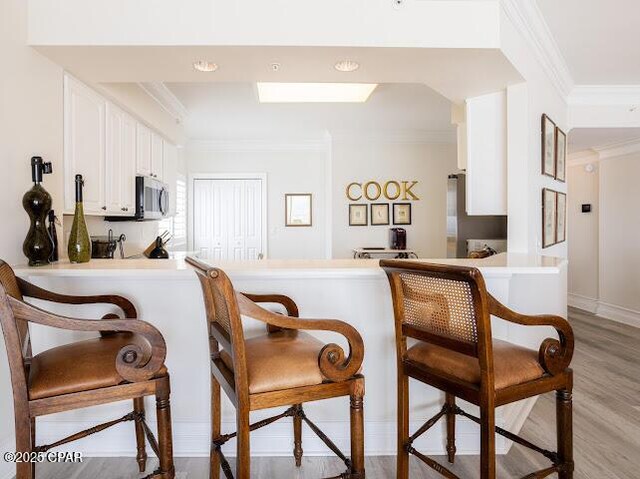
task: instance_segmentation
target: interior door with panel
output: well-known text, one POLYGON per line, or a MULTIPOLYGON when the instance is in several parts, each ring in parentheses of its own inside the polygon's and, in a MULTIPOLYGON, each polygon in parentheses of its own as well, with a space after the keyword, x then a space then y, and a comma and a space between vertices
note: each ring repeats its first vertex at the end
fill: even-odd
POLYGON ((105 194, 105 113, 106 103, 104 99, 95 92, 68 75, 64 76, 64 154, 65 212, 73 213, 75 206, 75 174, 82 174, 85 184, 83 194, 85 214, 104 214, 106 209, 105 194))
POLYGON ((259 259, 262 247, 261 234, 262 230, 261 193, 261 179, 249 179, 247 180, 228 180, 230 193, 229 207, 225 208, 229 215, 227 226, 229 235, 228 242, 228 258, 235 260, 248 260, 259 259))
POLYGON ((200 258, 212 260, 227 260, 226 239, 224 228, 226 219, 222 216, 226 214, 222 206, 222 186, 209 180, 195 180, 193 187, 193 246, 200 258))

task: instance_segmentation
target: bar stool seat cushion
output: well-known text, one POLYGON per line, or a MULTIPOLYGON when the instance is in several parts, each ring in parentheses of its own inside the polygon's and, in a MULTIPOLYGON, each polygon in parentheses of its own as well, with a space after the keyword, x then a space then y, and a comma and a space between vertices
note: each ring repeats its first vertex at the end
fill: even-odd
MULTIPOLYGON (((493 339, 493 346, 495 389, 501 389, 541 378, 544 375, 544 371, 538 360, 538 352, 504 341, 493 339)), ((467 355, 428 343, 421 341, 407 350, 407 359, 423 365, 438 372, 443 373, 469 383, 480 384, 481 373, 478 359, 467 355)))
MULTIPOLYGON (((130 333, 118 333, 98 338, 81 341, 53 348, 38 354, 32 358, 29 374, 29 396, 31 400, 114 386, 124 382, 116 369, 116 357, 121 348, 133 342, 135 336, 130 333)), ((161 377, 167 374, 166 366, 162 366, 154 377, 161 377)))
MULTIPOLYGON (((249 388, 249 392, 253 394, 321 384, 324 378, 319 368, 318 361, 321 350, 326 345, 308 333, 292 330, 285 330, 245 340, 245 351, 249 388)), ((220 356, 228 369, 233 370, 233 366, 231 358, 227 352, 222 350, 220 356)))

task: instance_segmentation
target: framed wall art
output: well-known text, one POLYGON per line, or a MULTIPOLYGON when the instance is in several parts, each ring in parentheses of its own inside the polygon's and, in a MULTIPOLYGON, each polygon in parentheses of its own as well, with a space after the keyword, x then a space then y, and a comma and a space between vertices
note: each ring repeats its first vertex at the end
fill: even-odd
POLYGON ((393 225, 410 225, 412 220, 411 217, 411 203, 393 203, 393 225))
POLYGON ((390 225, 389 210, 389 203, 372 203, 370 206, 371 225, 390 225))
POLYGON ((566 225, 567 197, 565 193, 558 192, 556 202, 557 202, 556 225, 556 243, 563 243, 566 239, 566 225))
POLYGON ((308 227, 312 226, 312 194, 285 194, 285 226, 290 227, 308 227))
POLYGON ((555 178, 561 182, 565 182, 566 172, 566 160, 567 150, 566 152, 567 140, 566 135, 561 129, 556 127, 556 145, 555 152, 556 156, 555 167, 555 178))
POLYGON ((546 114, 542 114, 542 174, 548 176, 555 178, 556 150, 556 125, 546 114))
POLYGON ((368 209, 367 204, 349 204, 349 226, 368 226, 368 217, 367 213, 368 209))
POLYGON ((545 248, 552 246, 556 243, 557 224, 557 195, 555 191, 545 188, 542 191, 542 247, 545 248))

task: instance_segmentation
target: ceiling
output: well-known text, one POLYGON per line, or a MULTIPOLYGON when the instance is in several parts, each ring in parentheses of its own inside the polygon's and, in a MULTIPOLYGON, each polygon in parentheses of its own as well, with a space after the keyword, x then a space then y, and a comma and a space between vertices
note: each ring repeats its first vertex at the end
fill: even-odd
POLYGON ((623 85, 640 84, 640 0, 536 0, 551 32, 566 61, 574 82, 579 85, 614 84, 623 85))
POLYGON ((288 82, 351 82, 374 83, 424 83, 453 101, 461 101, 466 98, 503 89, 508 85, 520 82, 522 78, 499 49, 377 48, 330 47, 286 47, 264 46, 246 47, 218 46, 38 46, 38 50, 82 80, 95 83, 126 82, 248 82, 265 81, 288 82), (336 62, 345 59, 351 59, 359 62, 361 66, 357 71, 350 73, 337 72, 333 67, 336 62), (219 69, 212 73, 196 72, 191 64, 198 60, 209 60, 219 65, 219 69), (274 61, 280 64, 279 71, 273 71, 271 65, 274 61))
POLYGON ((186 134, 191 139, 214 139, 319 138, 326 132, 363 132, 426 131, 443 133, 445 137, 455 138, 454 129, 450 122, 451 102, 422 84, 380 84, 365 103, 330 103, 262 104, 258 102, 255 83, 167 83, 166 85, 187 109, 189 113, 184 122, 186 134))
POLYGON ((625 142, 636 140, 640 141, 640 128, 580 128, 571 130, 568 136, 568 152, 573 153, 587 150, 600 148, 625 142))

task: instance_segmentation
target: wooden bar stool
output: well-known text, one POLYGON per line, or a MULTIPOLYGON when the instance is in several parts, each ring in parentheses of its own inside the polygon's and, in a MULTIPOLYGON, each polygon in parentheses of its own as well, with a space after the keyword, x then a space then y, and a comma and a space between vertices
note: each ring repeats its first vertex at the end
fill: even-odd
POLYGON ((236 293, 226 273, 189 257, 188 262, 195 267, 202 286, 207 317, 211 358, 212 434, 210 465, 210 478, 219 479, 221 467, 227 479, 234 479, 231 469, 221 450, 222 445, 233 437, 237 438, 236 479, 250 479, 250 432, 286 417, 292 417, 294 429, 294 454, 296 466, 300 466, 302 457, 301 430, 303 421, 345 463, 347 470, 335 479, 361 479, 365 477, 364 465, 363 412, 364 378, 359 372, 364 354, 363 342, 358 332, 349 324, 335 320, 312 320, 298 319, 298 309, 292 299, 282 295, 256 295, 236 293), (332 398, 350 395, 351 433, 351 459, 347 458, 337 447, 306 415, 301 404, 305 402, 332 398), (236 408, 237 432, 230 434, 221 434, 220 385, 236 408), (324 344, 302 330, 320 330, 338 332, 348 340, 350 351, 346 358, 342 348, 335 344, 324 344), (242 325, 241 314, 266 323, 268 334, 245 340, 242 325), (250 425, 249 412, 278 406, 291 406, 281 414, 250 425), (274 313, 258 306, 256 302, 281 304, 287 309, 287 316, 274 313))
MULTIPOLYGON (((168 372, 164 365, 166 347, 164 339, 158 330, 150 324, 136 319, 137 313, 132 303, 121 296, 70 296, 49 292, 16 277, 8 265, 0 259, 0 321, 4 335, 11 373, 15 418, 16 451, 28 453, 44 453, 50 449, 90 435, 125 421, 134 421, 137 444, 137 461, 141 473, 146 469, 146 456, 145 435, 159 459, 159 468, 146 477, 150 479, 174 479, 170 406, 170 384, 168 372), (113 402, 121 400, 133 400, 133 411, 123 417, 80 432, 49 445, 36 446, 36 418, 44 415, 113 402), (24 296, 52 302, 78 305, 82 304, 103 303, 117 305, 124 313, 126 319, 120 319, 114 314, 108 314, 101 320, 74 319, 53 314, 24 302, 24 296), (60 346, 32 356, 29 328, 29 322, 66 330, 101 332, 101 337, 60 346), (145 420, 144 396, 155 395, 156 401, 159 441, 156 440, 145 420)), ((18 462, 16 479, 35 479, 35 463, 18 462)))
POLYGON ((551 461, 551 467, 529 474, 526 478, 543 478, 557 472, 560 479, 573 478, 572 423, 572 371, 569 367, 573 355, 574 339, 572 329, 565 319, 552 315, 530 316, 515 313, 501 304, 487 292, 483 277, 477 269, 406 261, 388 260, 380 262, 390 281, 395 315, 398 382, 398 479, 407 479, 410 453, 447 478, 458 478, 452 471, 414 449, 413 442, 444 416, 447 423, 447 450, 449 463, 453 463, 455 454, 455 416, 460 415, 480 424, 481 430, 481 479, 496 478, 495 453, 495 432, 510 440, 539 452, 551 461), (556 390, 557 406, 557 453, 545 450, 512 433, 495 426, 495 407, 556 390), (538 352, 491 338, 491 315, 517 324, 536 326, 546 325, 556 328, 559 339, 544 339, 538 352), (446 400, 442 410, 410 436, 409 431, 409 377, 445 391, 446 400), (474 417, 455 405, 456 396, 480 407, 480 418, 474 417), (418 341, 408 348, 407 338, 418 341))

